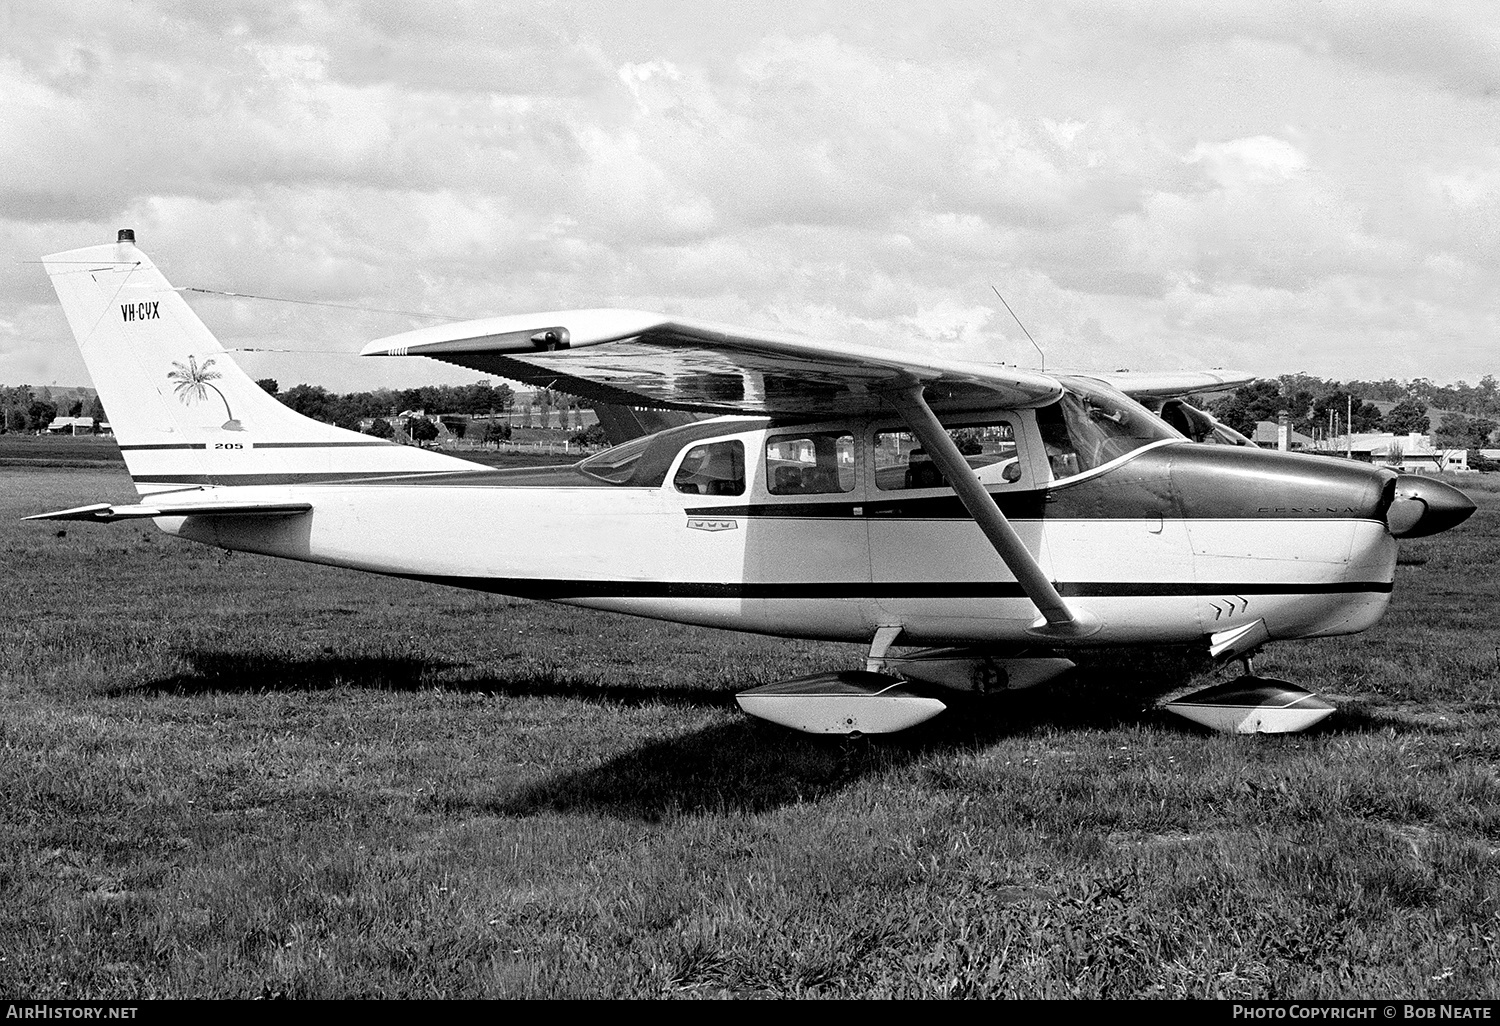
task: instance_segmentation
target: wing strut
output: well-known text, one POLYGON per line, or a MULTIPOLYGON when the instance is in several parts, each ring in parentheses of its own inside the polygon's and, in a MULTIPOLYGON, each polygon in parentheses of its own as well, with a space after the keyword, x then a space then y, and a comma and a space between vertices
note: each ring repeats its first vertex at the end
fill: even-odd
POLYGON ((980 482, 952 439, 925 401, 921 383, 883 393, 916 436, 1005 564, 1044 617, 1028 631, 1033 635, 1061 639, 1085 638, 1102 627, 1093 616, 1069 608, 1008 521, 993 498, 980 482))

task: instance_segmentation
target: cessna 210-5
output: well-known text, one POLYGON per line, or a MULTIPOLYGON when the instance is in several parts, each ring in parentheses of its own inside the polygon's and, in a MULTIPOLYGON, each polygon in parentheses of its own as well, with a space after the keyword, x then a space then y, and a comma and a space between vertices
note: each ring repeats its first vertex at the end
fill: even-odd
MULTIPOLYGON (((284 407, 245 375, 124 230, 117 242, 43 258, 139 493, 137 504, 101 503, 32 518, 104 521, 149 517, 167 534, 232 549, 698 625, 783 636, 869 643, 865 667, 758 687, 737 696, 744 711, 813 733, 893 732, 943 710, 942 689, 1025 687, 1064 673, 1083 646, 1206 644, 1220 660, 1242 659, 1247 675, 1169 706, 1220 730, 1301 730, 1333 708, 1295 685, 1253 676, 1249 659, 1265 642, 1360 632, 1378 621, 1391 595, 1398 538, 1432 534, 1459 524, 1475 507, 1461 492, 1439 482, 1345 461, 1194 442, 1102 378, 937 359, 632 311, 590 310, 498 317, 413 331, 369 344, 366 356, 424 356, 621 407, 711 415, 633 439, 566 467, 501 470, 313 422, 284 407)), ((1115 376, 1123 387, 1153 400, 1247 380, 1209 373, 1115 376)), ((1214 421, 1177 400, 1163 415, 1198 435, 1216 432, 1214 421)))

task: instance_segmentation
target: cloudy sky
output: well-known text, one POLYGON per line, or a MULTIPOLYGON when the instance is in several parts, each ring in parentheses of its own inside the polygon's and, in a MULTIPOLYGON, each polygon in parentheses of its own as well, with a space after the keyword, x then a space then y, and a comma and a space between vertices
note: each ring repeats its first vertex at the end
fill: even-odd
POLYGON ((175 284, 300 302, 189 297, 225 346, 299 350, 241 357, 251 374, 346 389, 474 378, 426 361, 353 359, 366 340, 447 319, 586 306, 634 307, 937 354, 1037 366, 1036 353, 991 289, 997 286, 1045 350, 1049 366, 1152 369, 1228 366, 1258 373, 1473 381, 1500 370, 1500 25, 1491 2, 1351 0, 1064 0, 967 3, 357 2, 20 2, 0 7, 0 384, 88 381, 37 256, 111 240, 126 225, 175 284))

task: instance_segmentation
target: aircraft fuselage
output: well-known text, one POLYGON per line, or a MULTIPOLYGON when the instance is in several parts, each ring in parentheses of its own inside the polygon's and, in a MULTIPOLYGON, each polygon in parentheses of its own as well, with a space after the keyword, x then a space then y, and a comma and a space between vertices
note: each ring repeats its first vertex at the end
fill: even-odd
MULTIPOLYGON (((660 433, 655 457, 663 465, 654 484, 603 481, 575 467, 408 475, 314 484, 211 485, 213 498, 308 502, 312 512, 290 518, 174 517, 157 520, 170 533, 223 547, 680 622, 786 636, 864 642, 881 626, 899 625, 908 644, 1026 645, 1038 612, 951 490, 938 481, 898 480, 879 461, 900 426, 877 421, 785 427, 761 421, 726 420, 660 433), (687 472, 688 462, 722 443, 738 443, 744 455, 738 494, 704 493, 687 472), (835 491, 804 490, 818 460, 814 447, 837 436, 835 491)), ((1155 442, 1061 480, 1047 467, 1043 446, 1024 444, 1037 427, 1031 410, 1002 414, 1015 443, 991 469, 1013 463, 1020 469, 988 475, 987 488, 1060 594, 1102 624, 1088 644, 1189 642, 1260 619, 1273 639, 1357 632, 1378 621, 1390 597, 1397 548, 1385 522, 1394 473, 1344 461, 1173 441, 1155 442)))

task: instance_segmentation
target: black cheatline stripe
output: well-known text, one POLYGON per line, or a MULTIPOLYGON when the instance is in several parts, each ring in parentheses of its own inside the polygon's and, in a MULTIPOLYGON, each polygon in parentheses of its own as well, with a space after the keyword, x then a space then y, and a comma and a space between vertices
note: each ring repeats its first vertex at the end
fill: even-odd
MULTIPOLYGON (((403 578, 536 599, 590 598, 869 599, 894 598, 969 598, 1018 599, 1027 597, 1016 582, 895 582, 883 583, 851 582, 748 583, 603 581, 470 577, 397 573, 403 578)), ((1057 584, 1059 592, 1066 597, 1192 597, 1215 598, 1231 595, 1299 595, 1392 592, 1392 583, 1367 581, 1318 584, 1227 583, 1223 584, 1077 582, 1057 584)))
MULTIPOLYGON (((1020 493, 1013 496, 992 493, 1003 514, 1011 520, 1131 520, 1164 519, 1170 522, 1202 520, 1253 520, 1275 522, 1298 520, 1382 522, 1375 516, 1361 516, 1357 510, 1342 510, 1296 516, 1247 508, 1218 510, 1211 513, 1164 512, 1160 503, 1140 503, 1127 497, 1110 503, 1107 511, 1094 502, 1079 504, 1054 504, 1050 498, 1032 493, 1020 493)), ((973 521, 973 517, 955 497, 935 497, 900 501, 757 503, 683 508, 689 516, 722 518, 834 520, 859 519, 873 524, 917 521, 940 522, 973 521)))
POLYGON ((206 449, 206 443, 162 443, 158 444, 122 444, 117 447, 122 451, 182 450, 199 450, 206 449))
POLYGON ((381 447, 387 447, 399 444, 378 439, 370 441, 308 442, 253 442, 253 448, 258 449, 317 448, 381 447))

